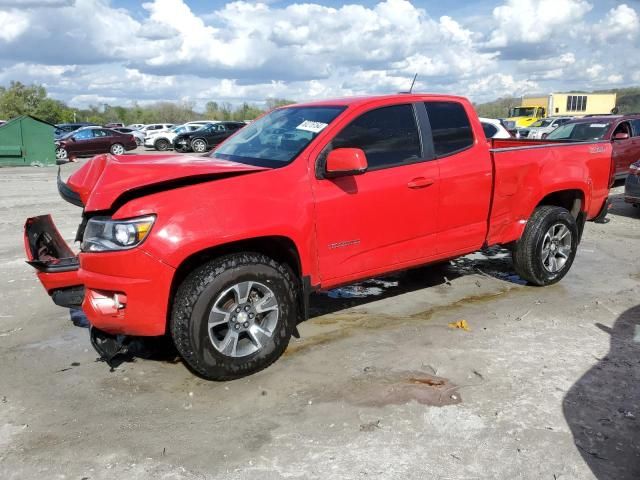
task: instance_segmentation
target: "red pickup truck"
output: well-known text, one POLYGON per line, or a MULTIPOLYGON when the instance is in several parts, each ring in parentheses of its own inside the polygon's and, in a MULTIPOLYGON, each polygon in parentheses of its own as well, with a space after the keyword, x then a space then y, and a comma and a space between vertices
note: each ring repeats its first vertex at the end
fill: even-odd
POLYGON ((559 281, 571 267, 585 222, 597 216, 604 207, 613 173, 610 142, 554 143, 509 139, 488 141, 471 104, 459 96, 405 94, 386 96, 343 99, 293 105, 274 110, 241 130, 205 157, 177 156, 96 156, 64 182, 58 179, 61 196, 84 208, 77 236, 81 252, 76 256, 59 234, 49 215, 29 218, 24 229, 27 258, 55 303, 67 307, 81 305, 91 322, 94 347, 106 357, 118 349, 123 336, 158 336, 170 334, 180 354, 195 372, 208 379, 225 380, 245 376, 267 367, 282 354, 300 322, 306 319, 310 292, 462 255, 499 243, 511 247, 516 271, 532 285, 547 285, 559 281))

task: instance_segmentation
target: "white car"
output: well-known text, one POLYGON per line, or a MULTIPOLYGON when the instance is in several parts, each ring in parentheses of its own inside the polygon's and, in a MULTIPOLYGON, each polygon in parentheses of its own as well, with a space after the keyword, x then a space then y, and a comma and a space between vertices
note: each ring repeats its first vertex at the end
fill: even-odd
POLYGON ((129 128, 135 130, 139 130, 145 126, 145 124, 130 124, 132 125, 127 125, 126 128, 129 128))
POLYGON ((147 136, 151 133, 161 131, 167 131, 174 127, 174 124, 166 123, 159 123, 155 124, 148 124, 143 126, 138 130, 147 136))
POLYGON ((189 122, 189 123, 175 127, 173 129, 166 131, 159 131, 153 134, 147 135, 144 142, 144 146, 148 148, 153 148, 159 151, 164 151, 172 147, 173 141, 177 135, 181 133, 194 131, 199 129, 211 122, 189 122))
POLYGON ((520 138, 535 139, 540 139, 544 138, 555 129, 572 119, 572 117, 550 117, 548 118, 544 118, 537 121, 527 127, 519 128, 518 131, 520 138))
POLYGON ((495 138, 504 139, 508 138, 512 138, 512 136, 509 132, 503 125, 501 121, 497 119, 483 118, 481 116, 480 120, 485 134, 486 139, 495 138))

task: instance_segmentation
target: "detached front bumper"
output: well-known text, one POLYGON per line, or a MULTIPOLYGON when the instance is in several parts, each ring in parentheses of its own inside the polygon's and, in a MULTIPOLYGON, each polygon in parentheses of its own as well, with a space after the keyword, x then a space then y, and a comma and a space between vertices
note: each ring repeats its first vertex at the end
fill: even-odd
POLYGON ((82 253, 76 257, 62 238, 49 215, 28 218, 25 227, 24 237, 27 262, 37 270, 37 276, 56 304, 67 307, 81 306, 92 326, 111 334, 146 336, 163 335, 166 329, 168 308, 172 281, 175 270, 139 248, 116 252, 82 253))

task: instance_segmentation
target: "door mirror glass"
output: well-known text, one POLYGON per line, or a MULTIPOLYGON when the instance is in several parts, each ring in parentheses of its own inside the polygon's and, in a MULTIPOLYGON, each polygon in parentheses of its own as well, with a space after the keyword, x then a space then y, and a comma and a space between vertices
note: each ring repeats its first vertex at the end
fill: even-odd
POLYGON ((624 132, 618 132, 620 133, 616 133, 614 137, 614 140, 625 140, 629 138, 629 134, 624 132))
POLYGON ((329 178, 333 178, 341 176, 356 175, 365 173, 368 167, 366 156, 362 149, 354 148, 339 148, 331 151, 327 156, 325 177, 329 178))

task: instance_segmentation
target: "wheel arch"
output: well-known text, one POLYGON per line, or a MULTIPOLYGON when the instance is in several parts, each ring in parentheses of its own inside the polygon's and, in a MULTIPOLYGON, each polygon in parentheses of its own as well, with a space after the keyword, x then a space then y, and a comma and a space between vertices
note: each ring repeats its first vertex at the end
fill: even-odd
POLYGON ((558 206, 564 208, 569 211, 576 220, 578 220, 581 213, 586 212, 585 198, 585 194, 583 190, 579 189, 564 189, 562 190, 557 190, 547 194, 533 208, 532 212, 538 207, 547 205, 552 206, 558 206))
POLYGON ((299 250, 294 241, 290 237, 273 235, 240 240, 211 247, 192 253, 179 264, 173 276, 170 292, 167 313, 167 322, 171 313, 175 293, 182 282, 195 268, 214 258, 234 253, 249 252, 261 253, 279 262, 289 266, 298 281, 302 281, 302 265, 299 250))

